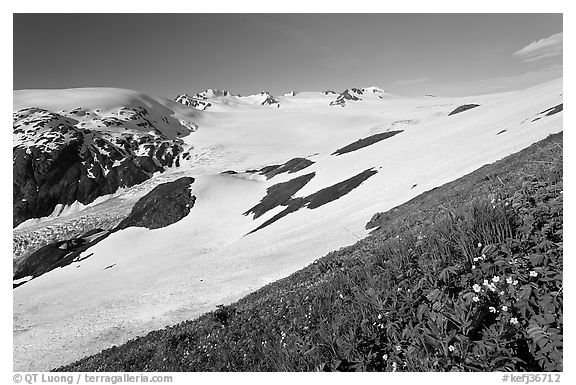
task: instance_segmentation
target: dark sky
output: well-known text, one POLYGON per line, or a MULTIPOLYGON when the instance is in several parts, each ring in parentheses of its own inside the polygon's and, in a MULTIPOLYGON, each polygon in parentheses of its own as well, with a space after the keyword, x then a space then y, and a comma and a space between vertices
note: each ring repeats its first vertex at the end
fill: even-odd
POLYGON ((266 90, 278 94, 293 90, 341 90, 347 87, 376 85, 398 94, 422 94, 457 95, 513 89, 561 76, 562 64, 562 14, 14 14, 14 89, 102 86, 128 88, 171 98, 182 92, 191 93, 208 88, 219 88, 245 94, 266 90))

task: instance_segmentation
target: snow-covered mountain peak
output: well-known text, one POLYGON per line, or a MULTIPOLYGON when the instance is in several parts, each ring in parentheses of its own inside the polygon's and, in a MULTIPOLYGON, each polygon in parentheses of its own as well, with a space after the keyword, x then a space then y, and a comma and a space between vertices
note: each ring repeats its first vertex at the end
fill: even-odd
POLYGON ((386 91, 379 87, 375 86, 368 86, 370 87, 366 87, 362 88, 362 91, 365 93, 380 94, 378 95, 386 94, 386 91))
POLYGON ((340 93, 336 99, 330 103, 331 106, 335 106, 337 105, 343 107, 345 106, 348 101, 358 101, 362 100, 359 95, 363 95, 363 91, 361 89, 355 88, 349 88, 351 89, 347 89, 340 93))
POLYGON ((222 97, 234 96, 230 91, 217 89, 216 89, 209 88, 199 93, 196 93, 193 97, 207 99, 222 97))

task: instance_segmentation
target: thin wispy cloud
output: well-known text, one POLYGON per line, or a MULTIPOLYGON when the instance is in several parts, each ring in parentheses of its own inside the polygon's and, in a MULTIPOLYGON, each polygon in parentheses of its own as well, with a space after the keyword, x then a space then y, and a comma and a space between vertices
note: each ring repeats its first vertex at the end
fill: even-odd
POLYGON ((413 79, 407 80, 398 80, 390 84, 390 86, 404 86, 409 85, 422 83, 426 82, 430 80, 430 79, 426 77, 424 78, 413 79))
POLYGON ((549 37, 535 41, 526 46, 518 51, 513 54, 526 62, 536 62, 541 61, 562 55, 563 51, 563 33, 558 33, 549 37))
POLYGON ((554 65, 540 70, 527 72, 521 74, 509 76, 486 79, 481 79, 460 83, 450 90, 452 95, 469 95, 490 93, 511 91, 526 88, 532 86, 548 81, 562 77, 562 66, 558 65, 554 65))

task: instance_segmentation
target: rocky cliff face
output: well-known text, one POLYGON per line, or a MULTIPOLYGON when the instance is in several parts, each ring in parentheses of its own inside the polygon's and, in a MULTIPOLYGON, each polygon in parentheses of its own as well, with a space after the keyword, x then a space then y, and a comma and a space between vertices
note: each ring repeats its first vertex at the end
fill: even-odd
POLYGON ((113 193, 120 187, 129 187, 147 180, 154 173, 179 164, 188 155, 181 137, 188 134, 192 129, 190 125, 184 125, 172 117, 165 116, 159 121, 153 118, 144 107, 131 108, 123 107, 114 113, 101 116, 93 111, 78 109, 67 111, 53 112, 39 108, 26 108, 13 113, 13 227, 28 219, 48 216, 60 205, 65 206, 77 202, 87 204, 100 196, 113 193))

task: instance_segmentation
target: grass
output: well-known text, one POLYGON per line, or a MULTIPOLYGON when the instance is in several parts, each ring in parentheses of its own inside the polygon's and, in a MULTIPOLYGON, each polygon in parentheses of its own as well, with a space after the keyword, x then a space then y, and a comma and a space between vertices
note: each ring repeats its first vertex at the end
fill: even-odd
POLYGON ((223 306, 197 319, 154 332, 59 369, 66 371, 468 371, 561 371, 563 338, 563 267, 562 134, 556 134, 522 151, 422 195, 386 213, 375 215, 368 226, 375 232, 354 245, 331 253, 288 277, 266 286, 229 306, 223 306))

